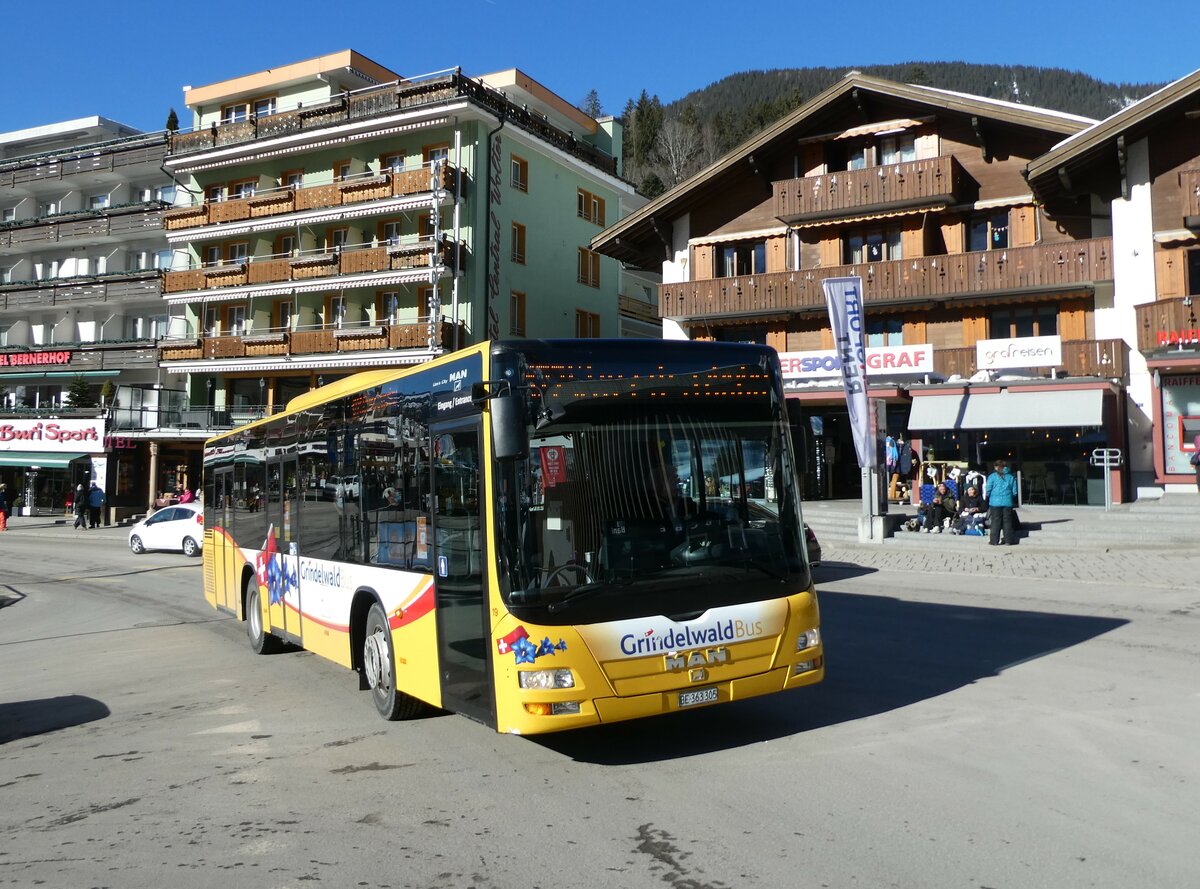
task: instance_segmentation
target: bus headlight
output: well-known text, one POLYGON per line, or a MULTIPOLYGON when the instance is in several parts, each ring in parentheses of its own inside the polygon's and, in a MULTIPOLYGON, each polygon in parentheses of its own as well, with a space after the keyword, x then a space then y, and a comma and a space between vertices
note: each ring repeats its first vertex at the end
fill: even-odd
POLYGON ((575 683, 572 671, 568 669, 547 669, 543 670, 518 671, 519 686, 523 689, 552 689, 573 688, 575 683))
POLYGON ((820 633, 819 629, 813 628, 799 634, 797 641, 796 651, 801 651, 820 644, 820 633))

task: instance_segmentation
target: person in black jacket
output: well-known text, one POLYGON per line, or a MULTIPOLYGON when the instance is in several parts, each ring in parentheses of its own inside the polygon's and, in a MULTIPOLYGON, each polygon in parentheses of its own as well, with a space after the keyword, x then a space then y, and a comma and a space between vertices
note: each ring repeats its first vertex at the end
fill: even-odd
POLYGON ((939 483, 936 488, 930 504, 925 508, 923 533, 941 533, 943 527, 948 520, 952 522, 957 516, 957 505, 954 497, 945 483, 939 483))
POLYGON ((969 529, 982 526, 986 523, 987 505, 975 485, 968 485, 966 492, 958 506, 958 517, 955 524, 955 532, 959 534, 965 534, 969 529))

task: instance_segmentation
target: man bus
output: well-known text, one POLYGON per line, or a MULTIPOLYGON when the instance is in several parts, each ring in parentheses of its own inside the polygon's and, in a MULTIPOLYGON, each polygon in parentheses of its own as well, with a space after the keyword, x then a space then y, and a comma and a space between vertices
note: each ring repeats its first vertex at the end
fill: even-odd
POLYGON ((252 649, 263 654, 290 642, 356 671, 385 719, 409 718, 428 705, 463 713, 505 733, 542 733, 726 702, 813 684, 823 679, 823 653, 778 360, 773 349, 753 345, 660 341, 561 340, 487 342, 413 368, 364 372, 294 398, 283 412, 213 438, 205 445, 205 598, 245 621, 252 649))

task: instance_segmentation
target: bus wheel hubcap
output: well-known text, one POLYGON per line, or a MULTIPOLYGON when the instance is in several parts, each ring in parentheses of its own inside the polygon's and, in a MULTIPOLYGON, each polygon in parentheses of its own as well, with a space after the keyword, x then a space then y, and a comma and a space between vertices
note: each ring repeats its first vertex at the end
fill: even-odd
POLYGON ((369 636, 365 643, 365 664, 368 681, 372 689, 388 687, 390 677, 390 664, 386 638, 381 630, 369 636))

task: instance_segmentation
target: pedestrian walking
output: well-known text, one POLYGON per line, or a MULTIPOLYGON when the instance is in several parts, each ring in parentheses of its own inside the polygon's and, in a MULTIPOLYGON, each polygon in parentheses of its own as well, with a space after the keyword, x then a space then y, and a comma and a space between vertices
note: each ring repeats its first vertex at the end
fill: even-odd
POLYGON ((82 484, 78 484, 74 494, 72 507, 75 518, 73 528, 78 529, 87 529, 88 503, 88 493, 82 484))
POLYGON ((1197 491, 1200 493, 1200 434, 1196 434, 1193 443, 1193 452, 1190 461, 1195 470, 1197 491))
POLYGON ((7 499, 6 484, 0 482, 0 531, 5 531, 7 528, 7 523, 11 508, 7 499))
POLYGON ((103 491, 93 481, 87 496, 89 523, 89 527, 93 529, 99 527, 101 520, 102 509, 106 501, 106 497, 103 491))
POLYGON ((1017 483, 1015 477, 1008 473, 1006 461, 997 459, 994 464, 994 472, 987 478, 985 494, 988 505, 989 545, 999 545, 1000 534, 1003 529, 1004 543, 1009 546, 1015 546, 1015 539, 1013 531, 1013 509, 1017 496, 1017 483))

